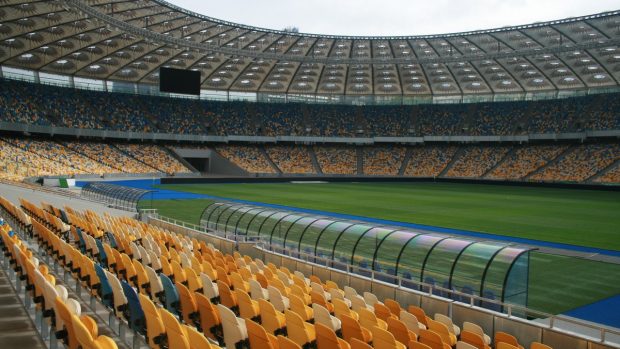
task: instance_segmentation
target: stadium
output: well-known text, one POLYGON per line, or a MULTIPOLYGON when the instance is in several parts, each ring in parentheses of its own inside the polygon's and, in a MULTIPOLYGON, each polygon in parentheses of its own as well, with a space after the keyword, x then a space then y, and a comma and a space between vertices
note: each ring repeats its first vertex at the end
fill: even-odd
POLYGON ((400 36, 353 36, 299 33, 295 30, 273 30, 217 19, 161 0, 119 1, 97 0, 0 1, 0 286, 0 346, 10 348, 292 349, 297 348, 497 349, 620 348, 620 10, 514 26, 445 34, 400 36))

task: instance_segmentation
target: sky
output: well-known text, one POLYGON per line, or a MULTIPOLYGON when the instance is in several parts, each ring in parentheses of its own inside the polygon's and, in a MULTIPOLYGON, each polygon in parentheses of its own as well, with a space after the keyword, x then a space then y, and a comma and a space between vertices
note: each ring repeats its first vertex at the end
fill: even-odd
POLYGON ((620 9, 620 1, 614 0, 441 0, 272 0, 167 0, 174 4, 208 16, 233 22, 271 29, 281 29, 291 26, 298 27, 301 33, 344 35, 372 35, 376 36, 441 34, 532 23, 585 15, 620 9))

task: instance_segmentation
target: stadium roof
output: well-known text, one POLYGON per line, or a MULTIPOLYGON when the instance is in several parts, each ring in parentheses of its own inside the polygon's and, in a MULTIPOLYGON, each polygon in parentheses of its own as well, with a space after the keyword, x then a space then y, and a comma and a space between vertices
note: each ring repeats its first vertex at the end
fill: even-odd
POLYGON ((618 87, 620 78, 620 11, 534 24, 470 32, 437 35, 377 37, 315 35, 258 28, 207 17, 159 0, 120 1, 92 0, 14 1, 0 1, 0 64, 43 72, 97 79, 157 84, 159 66, 202 71, 202 89, 215 90, 300 94, 437 96, 516 93, 618 87))

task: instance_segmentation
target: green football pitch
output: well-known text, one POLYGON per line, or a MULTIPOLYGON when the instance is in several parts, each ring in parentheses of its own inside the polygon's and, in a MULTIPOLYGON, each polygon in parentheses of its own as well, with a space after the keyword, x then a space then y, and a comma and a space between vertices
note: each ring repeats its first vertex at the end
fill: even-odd
MULTIPOLYGON (((318 184, 283 183, 279 184, 230 184, 162 185, 163 189, 205 194, 224 198, 239 199, 397 221, 414 223, 583 246, 620 250, 620 192, 467 184, 439 183, 328 183, 318 184)), ((551 313, 560 313, 620 293, 620 265, 534 252, 531 257, 529 307, 551 313)), ((141 202, 141 206, 158 208, 161 215, 197 224, 201 214, 211 200, 195 199, 191 200, 158 200, 141 202)))

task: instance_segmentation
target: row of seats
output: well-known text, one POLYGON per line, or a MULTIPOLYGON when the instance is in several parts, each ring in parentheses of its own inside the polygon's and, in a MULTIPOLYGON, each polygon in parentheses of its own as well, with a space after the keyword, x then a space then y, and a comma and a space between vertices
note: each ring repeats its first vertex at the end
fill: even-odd
POLYGON ((608 166, 612 164, 620 158, 620 144, 586 144, 578 146, 550 166, 533 175, 531 179, 540 180, 573 181, 577 182, 586 180, 608 166))
MULTIPOLYGON (((405 162, 404 176, 423 177, 438 177, 448 168, 443 177, 487 178, 509 180, 521 180, 533 174, 532 179, 548 181, 571 181, 580 182, 588 179, 620 159, 620 146, 616 143, 596 143, 570 146, 566 144, 498 146, 490 145, 428 145, 411 147, 397 146, 366 146, 362 147, 342 146, 269 146, 266 153, 261 152, 260 146, 243 146, 235 145, 217 146, 216 150, 223 156, 249 172, 258 173, 274 173, 274 169, 269 163, 268 156, 283 173, 305 173, 316 174, 311 159, 312 153, 316 154, 317 164, 324 174, 357 174, 358 161, 365 175, 383 175, 396 176, 405 162), (563 157, 557 163, 551 163, 559 157, 563 157), (358 159, 358 152, 363 155, 363 159, 358 159)), ((617 172, 611 171, 608 175, 597 178, 598 183, 618 183, 617 172)))
POLYGON ((0 177, 14 180, 24 180, 22 178, 52 175, 75 175, 92 174, 101 175, 115 173, 147 173, 160 172, 169 174, 187 172, 191 172, 166 150, 159 146, 142 144, 109 144, 74 141, 61 143, 44 139, 9 137, 0 138, 0 177))
MULTIPOLYGON (((68 272, 135 332, 144 335, 151 348, 214 348, 207 338, 229 348, 248 347, 253 348, 421 348, 446 349, 456 346, 460 348, 490 348, 490 339, 477 324, 467 322, 459 327, 448 317, 438 313, 429 318, 421 307, 410 305, 405 308, 392 299, 379 300, 372 292, 359 293, 348 286, 342 288, 330 280, 324 282, 314 275, 306 276, 302 273, 235 253, 231 255, 224 254, 205 242, 179 235, 154 226, 125 217, 100 216, 91 211, 79 212, 67 206, 62 210, 45 203, 40 207, 21 199, 21 206, 31 217, 33 238, 68 272)), ((513 348, 499 343, 520 347, 516 339, 507 333, 497 332, 494 336, 494 348, 513 348)), ((5 200, 0 200, 3 207, 12 205, 5 200)), ((536 343, 531 348, 549 348, 536 343)), ((20 208, 12 207, 4 211, 13 212, 20 208)))
MULTIPOLYGON (((67 287, 61 284, 57 278, 50 270, 49 266, 42 263, 26 242, 19 237, 6 222, 1 222, 0 229, 0 243, 5 257, 19 280, 25 282, 28 293, 37 310, 50 325, 55 337, 63 340, 67 347, 71 349, 83 348, 104 349, 116 349, 117 345, 112 338, 99 334, 97 323, 92 317, 82 314, 80 301, 69 297, 67 287)), ((9 210, 14 212, 20 209, 9 204, 9 210)), ((3 199, 3 207, 7 208, 7 202, 3 199)), ((24 225, 29 222, 25 220, 24 225)))
POLYGON ((620 130, 620 98, 614 93, 558 100, 444 105, 395 106, 361 106, 221 102, 179 99, 80 90, 0 79, 0 121, 77 128, 183 134, 237 135, 254 136, 338 136, 343 137, 364 136, 368 137, 403 136, 503 135, 537 133, 577 132, 587 130, 620 130))

